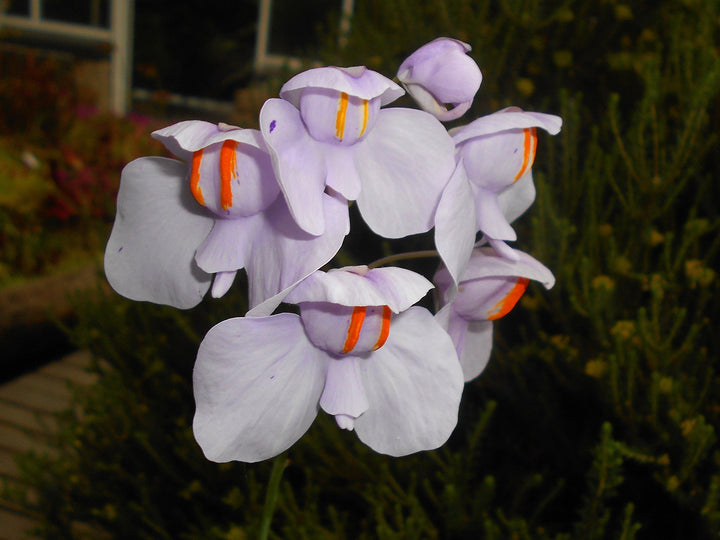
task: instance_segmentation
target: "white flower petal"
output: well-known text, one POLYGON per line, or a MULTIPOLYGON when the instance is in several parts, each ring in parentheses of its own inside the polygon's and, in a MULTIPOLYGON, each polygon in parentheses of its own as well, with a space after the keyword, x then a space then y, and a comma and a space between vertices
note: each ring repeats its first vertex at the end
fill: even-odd
POLYGON ((212 328, 201 343, 193 376, 193 386, 196 404, 196 411, 193 423, 194 436, 208 459, 218 462, 238 461, 255 462, 276 456, 294 444, 308 429, 317 415, 319 399, 324 385, 327 356, 311 345, 305 336, 299 317, 293 314, 280 314, 270 317, 229 319, 212 328))
POLYGON ((444 191, 435 216, 435 244, 456 285, 464 272, 470 257, 475 242, 476 228, 475 206, 473 202, 473 194, 461 161, 444 191))
POLYGON ((280 99, 273 98, 266 101, 260 112, 260 124, 263 136, 268 146, 276 176, 291 213, 300 227, 310 234, 319 235, 324 232, 323 207, 323 196, 326 178, 325 161, 320 145, 310 137, 303 123, 298 110, 288 102, 280 99))
POLYGON ((132 300, 145 301, 186 309, 198 304, 209 289, 212 276, 199 268, 194 259, 195 251, 209 233, 214 221, 210 214, 200 207, 193 198, 186 183, 187 166, 179 161, 157 157, 144 157, 131 162, 122 170, 115 222, 106 248, 104 260, 105 273, 110 284, 118 293, 132 300))
POLYGON ((464 378, 466 382, 470 381, 480 375, 486 367, 490 358, 493 342, 493 321, 471 321, 465 322, 466 326, 460 360, 463 371, 464 378))
POLYGON ((320 405, 325 412, 332 415, 342 415, 357 418, 367 410, 369 405, 359 372, 358 364, 364 360, 352 357, 332 359, 328 364, 325 385, 320 401, 320 405))
POLYGON ((463 375, 454 346, 449 336, 425 308, 414 307, 394 318, 387 343, 359 363, 364 386, 370 406, 366 412, 355 420, 355 428, 360 440, 378 452, 394 456, 401 456, 424 450, 434 449, 445 443, 456 426, 459 404, 463 388, 463 375))
POLYGON ((375 233, 387 238, 398 238, 427 231, 434 226, 435 212, 442 194, 455 168, 454 145, 452 139, 439 121, 431 115, 422 111, 399 108, 381 109, 373 130, 364 141, 356 145, 355 165, 362 182, 362 190, 357 199, 358 208, 364 220, 375 233))

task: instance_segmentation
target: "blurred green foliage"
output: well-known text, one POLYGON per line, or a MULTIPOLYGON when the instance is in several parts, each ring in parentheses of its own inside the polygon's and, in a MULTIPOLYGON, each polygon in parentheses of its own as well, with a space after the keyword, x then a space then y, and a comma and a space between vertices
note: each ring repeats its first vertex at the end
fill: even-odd
POLYGON ((75 97, 69 66, 61 59, 10 49, 0 52, 0 284, 49 272, 58 265, 84 254, 84 258, 93 257, 102 250, 115 213, 115 201, 121 168, 138 155, 161 153, 162 146, 147 136, 157 121, 136 115, 120 118, 79 105, 75 97))
MULTIPOLYGON (((720 237, 717 136, 720 107, 720 2, 695 0, 623 3, 616 1, 546 3, 535 0, 438 1, 368 0, 358 3, 348 46, 340 51, 330 41, 324 55, 340 65, 364 63, 391 76, 406 53, 441 34, 469 41, 485 78, 473 111, 476 116, 509 104, 561 114, 566 122, 559 137, 542 137, 534 169, 539 200, 516 225, 520 246, 552 268, 559 284, 550 292, 531 287, 516 310, 496 325, 496 345, 487 372, 466 386, 457 429, 443 449, 398 459, 374 454, 322 413, 310 431, 280 459, 285 464, 269 538, 318 538, 657 539, 716 538, 720 532, 720 454, 716 432, 720 426, 719 336, 713 325, 720 319, 718 280, 720 237)), ((45 538, 82 538, 82 522, 115 538, 255 539, 261 530, 271 463, 217 465, 206 461, 191 436, 193 404, 190 382, 196 347, 211 324, 243 312, 244 300, 236 294, 185 313, 99 294, 79 302, 76 343, 95 352, 102 380, 78 397, 76 409, 63 417, 58 460, 26 455, 20 462, 37 498, 24 503, 44 516, 40 533, 45 538)), ((351 243, 342 258, 363 260, 364 245, 351 243)))

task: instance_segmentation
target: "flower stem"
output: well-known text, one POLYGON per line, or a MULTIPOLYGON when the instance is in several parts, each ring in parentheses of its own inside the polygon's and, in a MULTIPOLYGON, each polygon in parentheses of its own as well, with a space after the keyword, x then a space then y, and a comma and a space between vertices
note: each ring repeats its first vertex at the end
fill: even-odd
POLYGON ((272 470, 268 484, 264 505, 260 533, 258 537, 261 540, 267 540, 270 530, 272 518, 279 492, 279 488, 283 472, 289 462, 285 454, 283 454, 274 459, 272 470))
POLYGON ((435 250, 426 250, 422 251, 418 251, 395 254, 379 259, 369 264, 367 268, 371 269, 376 268, 400 260, 405 260, 419 258, 437 257, 440 254, 435 250))

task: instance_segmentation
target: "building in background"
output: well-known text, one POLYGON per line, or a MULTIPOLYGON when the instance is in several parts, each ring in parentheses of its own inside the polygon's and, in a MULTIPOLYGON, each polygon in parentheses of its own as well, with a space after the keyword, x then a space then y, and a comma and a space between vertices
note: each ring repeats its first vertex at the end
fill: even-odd
POLYGON ((23 54, 23 49, 40 49, 65 59, 71 67, 80 102, 95 105, 98 109, 123 114, 129 110, 132 74, 133 20, 133 0, 90 0, 67 2, 60 0, 0 0, 0 50, 7 54, 23 54))
POLYGON ((319 50, 333 42, 341 44, 349 29, 354 0, 225 0, 221 1, 193 0, 178 2, 166 0, 79 0, 0 0, 0 54, 40 54, 55 58, 71 72, 80 103, 124 115, 135 102, 161 101, 166 104, 210 111, 222 116, 233 109, 254 107, 264 92, 260 82, 273 73, 291 74, 313 64, 319 50))

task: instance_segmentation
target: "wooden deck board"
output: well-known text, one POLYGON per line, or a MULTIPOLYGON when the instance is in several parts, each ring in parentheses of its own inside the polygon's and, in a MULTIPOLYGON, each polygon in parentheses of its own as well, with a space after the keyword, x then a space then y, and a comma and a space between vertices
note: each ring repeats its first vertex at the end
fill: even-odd
POLYGON ((36 411, 27 408, 16 404, 4 401, 0 401, 0 425, 8 425, 17 427, 22 429, 34 431, 41 433, 57 427, 55 420, 51 413, 36 411))
POLYGON ((16 452, 12 451, 8 449, 0 448, 0 476, 7 477, 17 478, 19 474, 19 470, 15 458, 16 452))
POLYGON ((59 360, 57 363, 63 365, 71 365, 79 368, 84 370, 90 366, 92 362, 92 360, 90 352, 86 350, 81 350, 68 355, 59 360))
POLYGON ((31 518, 0 507, 0 540, 16 540, 28 538, 27 533, 32 530, 36 524, 31 518))
POLYGON ((60 361, 61 362, 54 363, 44 366, 37 371, 46 376, 53 377, 76 384, 84 385, 93 383, 97 379, 96 375, 71 364, 60 361))
MULTIPOLYGON (((18 484, 20 480, 18 467, 15 458, 18 454, 30 451, 52 454, 57 451, 48 445, 47 436, 58 428, 52 413, 65 409, 71 404, 72 391, 69 384, 91 384, 96 380, 96 376, 86 371, 91 361, 89 352, 83 351, 58 360, 40 368, 36 371, 0 385, 0 483, 5 482, 18 484)), ((38 523, 29 514, 15 503, 0 498, 0 540, 19 540, 27 537, 27 533, 38 523)))
POLYGON ((7 383, 0 387, 0 400, 36 411, 53 412, 63 409, 70 401, 71 393, 68 388, 65 381, 51 379, 37 373, 33 373, 7 383))
POLYGON ((48 452, 52 453, 53 449, 49 447, 45 438, 40 434, 35 434, 13 426, 0 425, 0 448, 4 448, 16 452, 25 452, 29 451, 38 452, 48 452))

